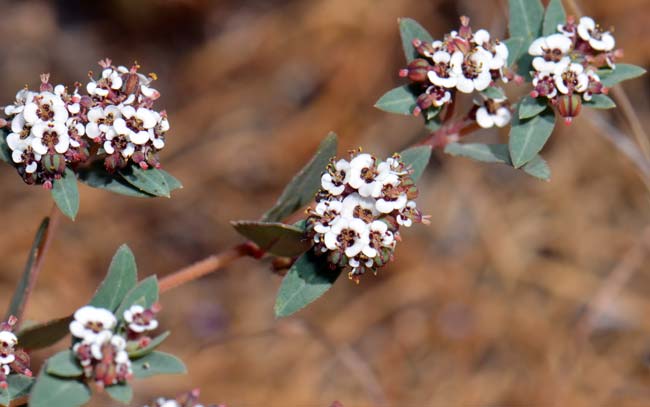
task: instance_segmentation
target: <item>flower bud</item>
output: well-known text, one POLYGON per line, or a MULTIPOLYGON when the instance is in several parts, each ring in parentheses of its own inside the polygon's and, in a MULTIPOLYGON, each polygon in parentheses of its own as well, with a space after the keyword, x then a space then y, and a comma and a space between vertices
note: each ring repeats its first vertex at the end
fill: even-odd
POLYGON ((428 61, 419 58, 410 62, 407 68, 407 75, 408 79, 414 82, 424 82, 428 80, 427 75, 431 67, 428 61))
POLYGON ((577 116, 580 112, 582 104, 581 96, 576 94, 570 95, 563 95, 557 98, 557 108, 560 115, 565 118, 565 123, 570 124, 573 118, 577 116))
POLYGON ((54 153, 48 153, 42 157, 41 163, 42 161, 43 169, 47 172, 53 174, 61 174, 65 172, 66 163, 65 159, 62 155, 54 153))

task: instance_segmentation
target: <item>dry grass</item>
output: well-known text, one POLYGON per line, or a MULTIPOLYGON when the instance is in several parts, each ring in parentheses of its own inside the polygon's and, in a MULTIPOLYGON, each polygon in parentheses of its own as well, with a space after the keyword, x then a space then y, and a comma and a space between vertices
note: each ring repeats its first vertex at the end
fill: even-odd
MULTIPOLYGON (((326 406, 336 398, 348 406, 556 405, 560 406, 647 405, 650 398, 650 372, 646 361, 650 350, 650 279, 648 259, 649 194, 633 166, 605 140, 584 116, 569 127, 560 127, 544 152, 554 172, 551 183, 542 183, 499 166, 488 166, 438 154, 422 181, 420 206, 434 217, 432 226, 409 229, 398 251, 397 261, 376 278, 369 276, 358 286, 342 279, 326 297, 291 320, 275 321, 271 309, 280 279, 252 259, 163 296, 163 323, 175 332, 164 348, 185 358, 191 375, 138 382, 138 402, 200 386, 206 401, 225 402, 230 406, 326 406)), ((139 201, 82 188, 82 208, 76 224, 64 220, 27 314, 36 320, 67 314, 85 302, 101 278, 115 249, 124 241, 134 249, 143 275, 167 273, 240 241, 228 224, 228 220, 254 218, 270 205, 293 172, 301 166, 328 130, 339 132, 343 150, 360 145, 379 154, 395 151, 424 135, 418 121, 373 111, 374 100, 397 82, 396 73, 402 63, 395 21, 398 16, 415 16, 437 36, 455 26, 458 14, 469 14, 477 25, 496 30, 503 26, 504 1, 332 0, 288 1, 127 0, 103 2, 0 2, 1 93, 7 102, 26 81, 35 87, 39 72, 49 70, 60 81, 80 80, 99 58, 110 56, 119 64, 137 60, 159 74, 162 102, 171 114, 172 130, 162 161, 186 186, 173 200, 139 201)), ((5 166, 0 174, 4 231, 0 238, 0 286, 7 296, 17 280, 38 220, 47 213, 50 202, 45 192, 26 186, 5 166)), ((650 58, 650 8, 647 0, 597 1, 581 4, 601 22, 617 26, 617 38, 629 62, 647 66, 650 58)), ((644 128, 648 128, 648 77, 625 86, 644 128)), ((630 129, 619 113, 600 116, 629 135, 630 129)), ((504 138, 506 134, 486 133, 481 137, 504 138)), ((99 396, 95 405, 111 405, 99 396)))

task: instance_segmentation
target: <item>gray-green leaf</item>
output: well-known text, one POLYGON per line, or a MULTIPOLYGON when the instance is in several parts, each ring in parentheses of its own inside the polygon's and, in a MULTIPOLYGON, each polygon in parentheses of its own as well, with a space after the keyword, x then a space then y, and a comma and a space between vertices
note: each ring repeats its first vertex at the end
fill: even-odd
POLYGON ((154 168, 144 169, 136 165, 132 165, 120 171, 120 175, 129 183, 133 186, 146 193, 156 196, 170 198, 170 189, 165 176, 160 170, 154 168))
POLYGON ((5 129, 1 129, 0 132, 0 160, 10 163, 12 162, 11 155, 11 151, 8 146, 6 142, 7 131, 5 129))
POLYGON ((506 45, 508 49, 508 55, 507 66, 512 66, 520 57, 525 51, 524 46, 524 39, 517 37, 512 37, 503 41, 506 45))
POLYGON ((394 113, 405 115, 412 115, 413 111, 416 106, 417 95, 412 91, 408 84, 393 89, 384 94, 376 103, 375 107, 385 112, 394 113))
POLYGON ((21 347, 28 350, 32 350, 44 348, 54 344, 69 334, 69 325, 72 320, 72 316, 55 319, 44 323, 37 324, 22 328, 17 335, 21 347))
POLYGON ((50 407, 54 406, 61 407, 75 407, 83 405, 88 402, 91 396, 90 389, 83 383, 74 379, 64 379, 53 376, 46 373, 47 366, 44 366, 38 376, 30 394, 29 403, 29 407, 50 407))
POLYGON ((7 378, 8 387, 5 389, 0 389, 0 404, 6 406, 10 405, 11 401, 26 397, 30 391, 35 379, 24 375, 16 374, 10 374, 7 378))
POLYGON ((164 340, 170 335, 170 331, 166 331, 151 340, 151 341, 146 347, 135 350, 128 353, 130 359, 133 360, 144 356, 152 352, 161 345, 164 340))
POLYGON ((547 109, 540 114, 530 119, 519 119, 518 112, 513 118, 509 139, 509 146, 510 156, 514 167, 519 168, 534 158, 542 149, 553 131, 555 124, 555 115, 552 109, 547 109))
POLYGON ((161 352, 155 351, 143 357, 132 361, 132 368, 134 377, 139 378, 145 378, 161 374, 182 374, 186 373, 185 364, 173 355, 161 352))
POLYGON ((263 215, 261 220, 267 222, 276 222, 281 221, 299 209, 311 202, 319 189, 321 184, 320 178, 325 171, 330 159, 336 155, 337 143, 337 137, 335 133, 331 132, 321 143, 317 152, 309 162, 291 181, 285 188, 279 199, 273 207, 263 215))
POLYGON ((528 119, 538 115, 545 110, 548 106, 547 100, 543 98, 534 98, 528 95, 523 97, 519 103, 518 111, 518 115, 520 119, 528 119))
POLYGON ((402 160, 407 166, 410 165, 412 169, 411 177, 415 183, 418 181, 429 163, 432 152, 431 146, 418 146, 414 147, 411 147, 405 150, 400 153, 402 160))
POLYGON ((140 305, 146 308, 150 308, 154 303, 158 301, 159 295, 159 290, 156 276, 150 276, 143 280, 129 291, 125 296, 115 314, 118 318, 122 318, 124 311, 131 307, 133 305, 140 305))
POLYGON ((528 42, 523 45, 526 47, 536 38, 540 36, 544 13, 544 9, 540 0, 509 0, 509 29, 510 37, 515 37, 522 38, 528 42))
POLYGON ((546 161, 540 156, 536 155, 532 160, 527 163, 521 168, 528 174, 538 179, 548 181, 551 176, 551 171, 546 161))
POLYGON ((105 387, 105 390, 112 399, 116 401, 121 403, 126 404, 130 403, 133 397, 133 391, 132 387, 128 384, 124 383, 125 384, 118 384, 105 387))
POLYGON ((330 289, 340 274, 340 269, 334 270, 329 269, 326 257, 318 257, 311 250, 298 258, 287 274, 284 278, 276 298, 275 311, 276 317, 286 317, 298 311, 322 296, 326 291, 330 289))
POLYGON ((550 0, 547 7, 545 12, 542 33, 545 36, 547 36, 557 32, 557 26, 566 23, 566 14, 561 0, 550 0))
POLYGON ((95 188, 102 189, 122 195, 141 198, 151 198, 156 196, 142 191, 129 183, 118 173, 110 174, 105 169, 102 161, 97 161, 89 166, 84 168, 80 168, 78 172, 80 181, 89 186, 95 188))
POLYGON ((490 99, 501 99, 505 98, 505 94, 502 88, 491 86, 482 91, 481 93, 486 97, 490 99))
POLYGON ((113 311, 118 307, 126 295, 137 283, 137 267, 133 253, 127 245, 122 245, 115 254, 111 262, 107 275, 99 287, 89 304, 90 305, 107 309, 113 311))
POLYGON ((83 374, 83 370, 77 358, 71 350, 67 349, 59 352, 47 360, 46 368, 48 374, 65 378, 72 378, 81 376, 83 374))
POLYGON ((616 103, 608 96, 603 94, 597 94, 592 96, 591 100, 582 102, 585 107, 597 109, 611 109, 616 107, 616 103))
POLYGON ((606 69, 598 70, 597 73, 599 76, 602 84, 606 87, 611 87, 623 81, 638 77, 646 73, 645 69, 641 67, 629 64, 624 64, 620 63, 616 65, 615 69, 606 69))
POLYGON ((79 209, 79 195, 75 173, 71 169, 67 168, 61 178, 54 181, 52 190, 51 192, 54 200, 63 214, 73 220, 75 219, 79 209))
POLYGON ((399 18, 398 21, 402 45, 407 62, 409 62, 419 57, 419 56, 412 44, 412 39, 418 39, 424 42, 433 42, 432 36, 416 21, 410 18, 399 18))
POLYGON ((236 230, 242 235, 252 241, 263 250, 275 255, 291 257, 297 256, 303 253, 312 246, 305 238, 305 234, 304 230, 295 226, 274 222, 237 221, 231 223, 236 230))

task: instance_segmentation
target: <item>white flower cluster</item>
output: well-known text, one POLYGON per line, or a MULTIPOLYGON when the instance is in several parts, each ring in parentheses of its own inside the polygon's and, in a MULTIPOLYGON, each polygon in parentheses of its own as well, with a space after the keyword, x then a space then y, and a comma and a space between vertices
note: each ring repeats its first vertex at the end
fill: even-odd
POLYGON ((59 177, 67 164, 83 161, 88 157, 87 143, 83 139, 85 128, 82 122, 80 102, 81 98, 76 89, 71 95, 64 85, 53 86, 48 83, 50 75, 42 75, 40 91, 36 92, 25 88, 18 92, 14 103, 5 107, 4 112, 9 122, 10 131, 6 138, 6 142, 11 152, 11 157, 27 183, 45 183, 59 177))
POLYGON ((14 352, 14 349, 18 342, 16 335, 12 331, 4 330, 0 332, 0 373, 5 377, 0 381, 6 384, 6 378, 11 372, 11 365, 16 359, 14 352))
POLYGON ((497 40, 492 40, 488 31, 481 29, 473 33, 469 25, 469 18, 461 17, 461 28, 446 35, 443 41, 437 40, 430 43, 425 43, 418 39, 414 40, 413 44, 421 58, 412 61, 407 68, 400 71, 400 76, 406 77, 421 85, 423 92, 418 99, 415 115, 431 107, 440 107, 451 102, 454 90, 463 93, 470 93, 487 89, 492 83, 499 79, 507 81, 509 76, 505 74, 509 52, 505 44, 497 40))
POLYGON ((495 126, 500 128, 506 126, 510 121, 512 115, 507 103, 507 99, 505 97, 501 98, 486 98, 481 106, 478 107, 476 111, 476 121, 481 128, 491 128, 495 126))
POLYGON ((92 106, 87 113, 86 133, 88 137, 100 144, 107 155, 106 164, 107 169, 112 170, 124 167, 130 159, 144 168, 149 166, 158 167, 157 152, 165 147, 165 134, 170 128, 166 113, 152 109, 154 101, 160 97, 160 93, 150 86, 154 76, 148 77, 138 72, 139 66, 135 64, 130 70, 124 66, 112 66, 110 60, 99 62, 103 69, 100 79, 91 78, 85 87, 92 101, 92 106))
POLYGON ((123 319, 127 327, 126 335, 120 333, 118 321, 115 315, 107 309, 90 306, 84 306, 75 312, 74 318, 69 327, 71 334, 78 340, 73 347, 74 352, 83 368, 87 378, 94 378, 95 382, 102 386, 109 386, 114 384, 126 382, 132 375, 131 363, 127 349, 132 348, 129 343, 136 343, 136 346, 146 345, 150 339, 143 340, 141 336, 144 332, 156 329, 158 325, 153 312, 138 305, 134 305, 124 312, 123 319))
POLYGON ((549 98, 553 104, 557 105, 559 113, 569 120, 579 112, 581 104, 580 96, 584 101, 590 101, 593 95, 607 92, 596 73, 596 69, 604 67, 615 69, 614 60, 620 54, 614 49, 615 41, 610 32, 604 31, 589 17, 582 17, 577 24, 572 17, 568 19, 567 23, 558 25, 558 33, 536 39, 529 47, 528 52, 533 58, 533 90, 530 96, 549 98))
POLYGON ((351 269, 349 276, 358 281, 359 276, 367 270, 375 271, 391 259, 398 239, 400 226, 410 227, 414 222, 421 222, 425 220, 413 200, 417 195, 417 190, 410 176, 411 172, 404 164, 398 154, 380 162, 369 154, 357 152, 352 154, 350 162, 344 159, 331 162, 321 179, 321 189, 317 196, 315 208, 310 210, 307 222, 307 230, 315 245, 316 254, 327 253, 329 263, 336 267, 346 267, 351 269))
POLYGON ((7 378, 12 373, 22 374, 28 376, 32 376, 32 372, 29 368, 30 363, 30 359, 25 351, 17 347, 18 343, 18 338, 13 332, 15 326, 18 320, 14 317, 10 316, 7 322, 0 322, 0 388, 5 389, 8 387, 7 378))

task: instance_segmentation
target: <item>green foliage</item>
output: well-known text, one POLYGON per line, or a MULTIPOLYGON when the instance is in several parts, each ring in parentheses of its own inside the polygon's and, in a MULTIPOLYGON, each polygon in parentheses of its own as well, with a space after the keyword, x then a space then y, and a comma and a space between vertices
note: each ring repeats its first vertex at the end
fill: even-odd
POLYGON ((583 102, 583 106, 592 108, 597 109, 611 109, 616 107, 616 103, 608 96, 603 94, 597 94, 593 95, 591 100, 583 102))
POLYGON ((548 104, 546 98, 534 98, 528 95, 520 100, 517 111, 519 119, 528 119, 534 117, 538 115, 548 108, 548 104))
MULTIPOLYGON (((481 162, 506 164, 512 166, 508 145, 504 144, 492 144, 470 143, 463 144, 457 143, 450 143, 445 148, 445 153, 455 156, 465 157, 473 159, 481 162)), ((550 170, 546 162, 538 155, 520 168, 529 175, 542 180, 549 180, 551 175, 550 170)))
POLYGON ((51 193, 54 200, 63 214, 73 220, 75 219, 79 209, 79 194, 77 186, 77 181, 75 173, 71 169, 67 168, 61 178, 54 181, 51 193))
POLYGON ((231 223, 236 230, 242 235, 252 241, 263 250, 275 255, 280 256, 294 257, 303 253, 311 247, 310 243, 306 241, 304 229, 296 226, 273 222, 238 221, 231 223))
POLYGON ((540 152, 553 131, 555 124, 555 115, 552 109, 548 108, 538 115, 530 119, 519 119, 519 113, 514 115, 509 138, 509 146, 510 156, 514 167, 518 168, 530 161, 540 152))
POLYGON ((67 316, 65 317, 56 319, 42 323, 36 324, 22 328, 17 334, 21 348, 22 347, 29 350, 34 350, 44 348, 54 344, 69 334, 69 325, 72 320, 72 316, 67 316))
POLYGON ((418 95, 414 91, 409 85, 403 85, 387 92, 376 102, 375 107, 385 112, 406 115, 412 115, 413 111, 417 105, 416 103, 418 95))
POLYGON ((145 378, 161 374, 182 374, 186 373, 186 368, 182 361, 172 355, 161 352, 155 351, 131 362, 134 378, 145 378))
POLYGON ((5 389, 0 388, 0 405, 9 406, 11 401, 23 398, 29 394, 35 379, 24 375, 16 374, 10 374, 7 378, 8 387, 5 389))
POLYGON ((505 94, 502 88, 491 86, 482 91, 481 93, 486 97, 492 99, 501 99, 505 98, 505 94))
POLYGON ((507 66, 512 66, 525 50, 523 49, 524 45, 524 38, 515 38, 511 37, 503 41, 508 49, 509 53, 508 54, 507 66))
POLYGON ((532 58, 527 53, 528 48, 532 42, 541 35, 544 10, 540 0, 509 0, 509 32, 511 38, 516 38, 521 40, 521 46, 517 48, 509 49, 510 52, 513 52, 512 59, 518 66, 518 73, 528 79, 530 79, 528 73, 531 68, 532 58))
POLYGON ((320 179, 328 164, 331 158, 336 155, 337 143, 337 137, 335 133, 331 132, 321 143, 316 153, 306 166, 299 172, 285 188, 279 199, 273 207, 263 215, 262 221, 267 222, 279 222, 312 201, 320 186, 320 179))
POLYGON ((14 293, 8 310, 5 317, 5 321, 11 315, 18 317, 22 315, 22 311, 25 306, 25 302, 28 297, 28 292, 31 279, 33 278, 32 273, 34 264, 42 247, 43 240, 47 233, 49 225, 49 218, 45 218, 41 223, 37 231, 32 245, 24 271, 14 293))
POLYGON ((6 142, 6 138, 7 132, 5 129, 0 129, 0 160, 4 161, 8 163, 12 163, 11 154, 11 152, 6 142))
POLYGON ((645 69, 641 67, 629 64, 617 63, 615 69, 602 69, 597 71, 597 72, 604 87, 611 87, 623 81, 638 77, 646 73, 645 69))
POLYGON ((110 174, 104 168, 102 161, 97 161, 88 167, 79 169, 78 173, 80 181, 88 186, 113 192, 117 194, 134 197, 145 198, 151 198, 156 196, 144 192, 129 183, 118 173, 110 174))
POLYGON ((83 370, 79 363, 79 361, 71 350, 67 349, 59 352, 48 359, 46 366, 48 374, 64 378, 70 378, 79 377, 83 374, 83 370))
POLYGON ((55 377, 47 373, 47 364, 42 369, 35 383, 32 388, 29 399, 29 407, 74 407, 83 405, 88 402, 91 396, 91 392, 87 385, 77 380, 73 380, 55 377))
POLYGON ((412 39, 418 39, 424 42, 433 42, 432 36, 416 21, 410 18, 399 18, 398 21, 402 45, 407 62, 409 62, 419 57, 419 56, 412 44, 412 39))
POLYGON ((417 147, 412 147, 405 150, 400 153, 402 160, 407 166, 411 166, 413 171, 411 177, 415 183, 417 182, 426 168, 430 160, 432 152, 431 146, 415 146, 417 147))
POLYGON ((126 310, 133 305, 140 305, 146 308, 150 308, 154 303, 158 301, 159 295, 159 290, 156 276, 150 276, 141 281, 126 294, 118 309, 116 310, 115 315, 120 319, 126 310))
POLYGON ((119 172, 125 181, 141 191, 154 196, 169 198, 171 189, 167 181, 167 177, 159 170, 154 168, 144 169, 136 165, 132 165, 119 172))
POLYGON ((313 253, 313 251, 309 251, 298 258, 287 274, 284 278, 276 298, 275 311, 276 317, 286 317, 298 311, 322 296, 326 291, 330 289, 340 274, 341 270, 331 270, 328 266, 328 262, 324 258, 320 258, 313 253))
POLYGON ((125 383, 126 384, 118 384, 109 386, 104 389, 112 399, 116 401, 121 403, 126 404, 130 403, 133 397, 133 390, 130 385, 125 383))
POLYGON ((151 342, 146 347, 135 350, 128 353, 130 359, 136 359, 144 356, 152 352, 161 345, 164 340, 170 335, 170 331, 166 331, 151 340, 151 342))
POLYGON ((542 31, 542 35, 547 36, 557 32, 557 25, 566 23, 566 13, 562 4, 562 0, 550 0, 547 7, 545 12, 542 31))
POLYGON ((125 296, 137 283, 137 267, 134 255, 127 245, 122 245, 115 254, 111 262, 107 275, 90 301, 88 305, 104 308, 113 311, 118 307, 125 296))

